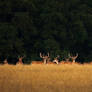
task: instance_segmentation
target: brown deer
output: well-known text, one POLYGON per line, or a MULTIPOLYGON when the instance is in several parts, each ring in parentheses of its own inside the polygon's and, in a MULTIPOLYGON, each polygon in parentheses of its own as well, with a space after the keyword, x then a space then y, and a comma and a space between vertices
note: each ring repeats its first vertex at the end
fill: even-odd
POLYGON ((58 54, 58 56, 54 58, 53 62, 57 64, 59 64, 59 59, 58 61, 59 56, 58 54))
POLYGON ((18 56, 18 60, 17 64, 23 64, 23 60, 24 56, 22 57, 23 56, 18 56))
POLYGON ((6 58, 4 61, 4 64, 8 64, 8 62, 6 58))
POLYGON ((63 58, 66 60, 62 62, 62 63, 66 64, 71 63, 70 60, 70 54, 68 54, 67 57, 63 58))
POLYGON ((44 64, 48 64, 46 63, 50 61, 49 53, 46 55, 43 54, 43 56, 40 52, 40 57, 41 59, 42 57, 44 64))
POLYGON ((77 56, 71 56, 69 53, 69 58, 73 60, 71 61, 74 63, 77 61, 75 61, 78 56, 78 52, 76 55, 77 56))

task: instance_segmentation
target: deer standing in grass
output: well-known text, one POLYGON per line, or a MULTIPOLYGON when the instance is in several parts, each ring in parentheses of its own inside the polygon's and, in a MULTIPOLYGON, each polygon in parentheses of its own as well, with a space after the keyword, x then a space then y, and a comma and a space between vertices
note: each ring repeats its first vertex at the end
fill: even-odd
POLYGON ((77 56, 71 56, 69 53, 69 58, 73 60, 71 61, 74 63, 77 61, 75 61, 78 56, 78 52, 76 55, 77 56))
POLYGON ((53 62, 57 64, 59 64, 59 59, 58 61, 59 56, 58 54, 58 56, 54 58, 53 62))
POLYGON ((8 62, 6 58, 4 61, 4 64, 8 64, 8 62))
POLYGON ((40 52, 40 58, 42 58, 45 65, 46 64, 47 64, 48 61, 50 61, 49 53, 46 55, 42 55, 40 52))
POLYGON ((23 64, 23 60, 24 56, 23 57, 21 56, 22 57, 18 56, 18 60, 17 64, 23 64))

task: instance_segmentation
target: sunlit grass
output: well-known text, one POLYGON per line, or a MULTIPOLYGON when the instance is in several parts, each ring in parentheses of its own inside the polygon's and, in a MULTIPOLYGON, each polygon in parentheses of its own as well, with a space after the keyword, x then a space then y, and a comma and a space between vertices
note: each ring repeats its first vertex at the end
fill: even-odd
POLYGON ((86 65, 88 64, 83 65, 79 65, 75 64, 71 65, 66 64, 54 65, 52 64, 48 65, 41 64, 43 65, 38 64, 35 64, 31 65, 0 65, 0 92, 92 92, 92 65, 86 65))

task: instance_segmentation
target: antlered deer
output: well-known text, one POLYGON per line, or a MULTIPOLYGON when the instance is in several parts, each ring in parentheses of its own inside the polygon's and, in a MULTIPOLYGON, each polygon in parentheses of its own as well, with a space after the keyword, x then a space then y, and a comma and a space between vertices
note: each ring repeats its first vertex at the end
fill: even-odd
POLYGON ((22 57, 23 56, 18 56, 18 60, 17 64, 23 64, 23 60, 24 56, 22 57))
POLYGON ((78 57, 78 53, 77 52, 76 56, 71 56, 69 53, 69 58, 73 60, 72 61, 74 64, 77 57, 78 57))
POLYGON ((59 56, 58 54, 58 56, 54 58, 53 62, 57 64, 59 64, 59 59, 58 61, 59 56))
POLYGON ((68 54, 68 56, 64 58, 66 60, 61 63, 65 64, 71 64, 73 62, 70 62, 70 54, 68 54))
POLYGON ((40 52, 40 58, 42 58, 45 65, 46 64, 47 64, 48 61, 50 61, 49 53, 46 55, 42 55, 40 52))

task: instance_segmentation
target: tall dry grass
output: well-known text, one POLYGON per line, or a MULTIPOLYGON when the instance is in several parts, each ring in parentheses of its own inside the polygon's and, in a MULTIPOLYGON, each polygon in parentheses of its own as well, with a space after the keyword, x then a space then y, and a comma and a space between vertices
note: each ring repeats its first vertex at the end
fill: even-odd
POLYGON ((46 64, 48 65, 41 64, 43 65, 38 64, 35 64, 31 65, 15 65, 17 66, 11 65, 0 65, 0 92, 92 92, 92 65, 86 65, 88 64, 83 65, 71 64, 73 65, 64 64, 56 65, 50 64, 51 65, 46 64))

